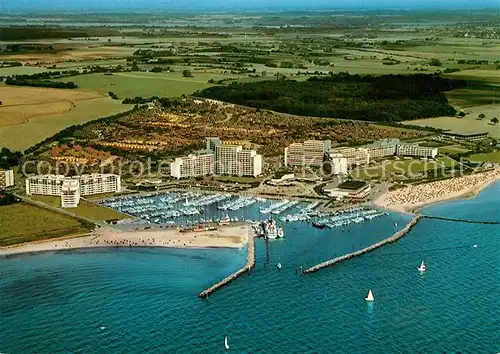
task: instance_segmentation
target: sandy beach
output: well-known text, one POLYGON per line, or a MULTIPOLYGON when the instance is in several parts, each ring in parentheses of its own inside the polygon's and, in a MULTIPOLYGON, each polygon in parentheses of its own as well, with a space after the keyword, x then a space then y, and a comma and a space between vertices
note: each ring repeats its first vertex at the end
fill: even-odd
POLYGON ((445 180, 416 185, 411 185, 407 187, 391 191, 380 197, 374 202, 377 206, 400 212, 413 213, 428 205, 447 200, 457 199, 469 197, 477 195, 480 191, 488 186, 492 183, 500 179, 500 169, 496 169, 471 175, 453 178, 445 180))
POLYGON ((225 226, 213 231, 208 231, 181 233, 177 230, 133 231, 127 232, 111 229, 101 229, 87 235, 76 237, 62 238, 36 242, 0 248, 0 256, 6 256, 15 254, 83 248, 108 247, 162 247, 185 248, 209 248, 214 247, 237 248, 244 247, 247 243, 251 230, 248 225, 240 225, 238 226, 225 226))

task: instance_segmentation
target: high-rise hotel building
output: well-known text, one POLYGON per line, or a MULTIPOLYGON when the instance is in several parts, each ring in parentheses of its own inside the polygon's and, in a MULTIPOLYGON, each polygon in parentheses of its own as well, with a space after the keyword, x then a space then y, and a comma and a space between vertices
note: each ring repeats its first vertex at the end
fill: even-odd
POLYGON ((325 158, 325 154, 331 149, 331 140, 308 140, 301 143, 294 143, 285 148, 284 163, 287 166, 321 166, 325 158))
POLYGON ((256 150, 243 149, 241 145, 225 144, 217 137, 211 137, 206 139, 206 149, 194 153, 184 157, 177 158, 170 164, 171 176, 178 179, 199 177, 213 174, 220 175, 249 176, 256 177, 262 173, 262 156, 257 154, 256 150))
POLYGON ((256 177, 262 173, 262 155, 257 154, 256 150, 243 149, 242 146, 236 145, 228 145, 223 144, 216 146, 216 174, 221 175, 248 176, 256 177))
POLYGON ((213 151, 207 150, 202 150, 184 157, 177 158, 170 164, 171 176, 178 179, 186 178, 199 177, 214 174, 214 161, 215 155, 213 151))

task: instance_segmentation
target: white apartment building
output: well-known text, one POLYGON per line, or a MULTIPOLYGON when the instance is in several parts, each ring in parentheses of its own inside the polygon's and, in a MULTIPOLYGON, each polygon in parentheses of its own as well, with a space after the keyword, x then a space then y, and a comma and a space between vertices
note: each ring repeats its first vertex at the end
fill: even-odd
POLYGON ((369 164, 370 160, 370 154, 368 149, 364 148, 340 147, 339 148, 335 148, 331 150, 330 155, 335 154, 333 155, 339 154, 343 155, 344 158, 346 158, 348 166, 369 164))
POLYGON ((346 158, 341 154, 335 154, 331 153, 333 154, 329 154, 329 161, 331 165, 331 171, 332 175, 347 175, 348 173, 348 167, 347 158, 346 158))
POLYGON ((121 191, 121 179, 119 175, 113 174, 99 174, 84 174, 79 177, 79 182, 80 192, 82 196, 99 194, 106 193, 112 193, 121 191))
POLYGON ((175 159, 170 165, 171 177, 179 179, 184 178, 190 178, 203 176, 210 175, 214 174, 214 154, 212 151, 208 151, 200 151, 194 154, 191 154, 185 157, 180 157, 175 159))
POLYGON ((67 178, 63 180, 61 187, 61 207, 66 208, 75 208, 78 206, 80 199, 80 187, 78 179, 67 178))
POLYGON ((399 156, 422 157, 420 158, 430 158, 434 159, 438 153, 438 148, 424 147, 417 145, 406 144, 402 144, 397 146, 396 154, 399 156))
POLYGON ((262 156, 255 151, 257 150, 251 150, 243 149, 242 146, 236 145, 225 145, 224 144, 216 146, 216 174, 221 175, 250 176, 256 177, 262 173, 262 156))
POLYGON ((294 143, 285 148, 284 159, 284 164, 287 166, 321 166, 325 158, 325 154, 331 149, 331 140, 308 140, 301 143, 294 143))
POLYGON ((92 195, 106 193, 121 192, 121 180, 120 176, 113 174, 85 174, 80 176, 70 177, 66 177, 62 175, 56 175, 50 174, 48 175, 39 175, 30 177, 26 179, 26 195, 42 195, 61 196, 61 207, 76 207, 80 199, 80 196, 92 195))
POLYGON ((66 177, 62 175, 56 175, 51 174, 47 175, 39 175, 30 177, 26 179, 26 195, 42 195, 61 196, 61 187, 63 182, 66 177))
POLYGON ((13 170, 8 170, 0 169, 0 188, 6 188, 14 185, 14 177, 13 170))

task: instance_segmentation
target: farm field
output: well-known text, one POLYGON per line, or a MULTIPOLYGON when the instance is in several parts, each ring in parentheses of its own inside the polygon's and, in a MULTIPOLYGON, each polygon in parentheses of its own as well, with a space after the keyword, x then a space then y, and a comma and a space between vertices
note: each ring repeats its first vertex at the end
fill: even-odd
POLYGON ((119 101, 100 95, 81 91, 25 87, 10 87, 0 86, 0 96, 4 104, 0 107, 0 145, 16 150, 23 150, 36 143, 56 133, 65 127, 86 122, 95 119, 115 114, 130 109, 132 105, 124 105, 119 101))
MULTIPOLYGON (((77 208, 68 209, 68 211, 79 216, 89 218, 93 220, 100 221, 104 221, 122 219, 128 218, 129 216, 120 213, 114 210, 97 205, 84 200, 81 200, 77 208)), ((53 196, 47 196, 37 195, 35 196, 30 196, 30 198, 44 203, 56 207, 60 207, 60 198, 53 196)))
POLYGON ((193 72, 193 77, 188 78, 184 78, 180 72, 166 73, 132 72, 128 73, 116 73, 112 75, 96 74, 91 74, 72 77, 62 79, 61 81, 71 81, 78 85, 81 90, 106 94, 111 91, 117 94, 120 99, 139 96, 144 97, 154 96, 163 97, 174 97, 186 94, 190 94, 198 90, 213 86, 206 82, 211 78, 218 79, 218 75, 207 73, 201 73, 193 72))
POLYGON ((83 226, 78 220, 44 209, 24 203, 19 203, 5 206, 0 206, 0 246, 6 246, 20 243, 52 238, 82 234, 86 233, 90 231, 87 227, 83 226))
POLYGON ((487 162, 500 164, 500 151, 496 151, 496 152, 477 154, 472 155, 467 158, 468 159, 475 162, 487 162))
POLYGON ((423 119, 401 122, 404 124, 415 125, 424 127, 428 126, 439 129, 448 130, 457 133, 475 133, 488 132, 492 138, 500 138, 500 124, 493 125, 490 121, 491 117, 500 117, 500 104, 496 105, 491 105, 474 107, 468 110, 469 114, 463 118, 447 117, 443 117, 423 119), (476 119, 481 112, 487 116, 481 121, 476 119))

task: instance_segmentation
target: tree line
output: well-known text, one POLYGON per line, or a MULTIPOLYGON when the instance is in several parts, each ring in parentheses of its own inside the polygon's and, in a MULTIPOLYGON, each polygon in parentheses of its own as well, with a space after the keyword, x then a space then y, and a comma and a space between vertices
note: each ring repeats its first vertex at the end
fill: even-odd
POLYGON ((56 81, 42 80, 38 81, 34 80, 27 80, 19 79, 16 77, 8 77, 5 82, 8 85, 22 86, 41 87, 54 88, 71 89, 75 89, 79 87, 73 82, 64 82, 56 81))
POLYGON ((290 114, 351 119, 381 122, 395 122, 430 117, 455 115, 456 111, 449 103, 443 92, 466 86, 466 82, 462 80, 452 80, 426 74, 369 76, 351 75, 347 73, 331 74, 327 77, 314 77, 302 82, 291 80, 281 80, 246 83, 233 83, 227 86, 217 86, 198 91, 194 95, 263 109, 267 109, 290 114))

